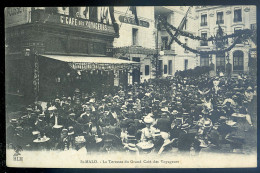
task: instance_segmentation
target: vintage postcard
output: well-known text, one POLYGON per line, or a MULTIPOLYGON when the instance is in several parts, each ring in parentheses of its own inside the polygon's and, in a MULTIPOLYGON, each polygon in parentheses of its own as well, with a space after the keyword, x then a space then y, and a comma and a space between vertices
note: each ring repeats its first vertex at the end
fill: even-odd
POLYGON ((5 40, 6 130, 6 163, 8 167, 61 168, 234 168, 257 167, 257 58, 256 5, 216 5, 214 6, 91 6, 69 7, 5 7, 5 40))

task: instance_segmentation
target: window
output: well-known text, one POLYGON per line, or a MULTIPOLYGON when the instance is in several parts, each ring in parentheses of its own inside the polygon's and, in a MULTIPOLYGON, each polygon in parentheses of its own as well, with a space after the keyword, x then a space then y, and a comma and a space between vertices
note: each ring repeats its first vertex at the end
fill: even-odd
POLYGON ((158 71, 159 75, 163 75, 162 74, 163 63, 162 60, 159 60, 158 70, 159 72, 158 71))
MULTIPOLYGON (((157 24, 156 25, 158 30, 165 30, 165 29, 164 25, 159 25, 158 22, 159 22, 157 19, 157 24)), ((167 16, 161 15, 160 17, 162 20, 163 21, 167 21, 167 16)), ((158 17, 157 16, 157 18, 158 18, 158 17)))
POLYGON ((207 55, 203 55, 203 53, 200 58, 200 65, 203 66, 209 66, 209 55, 205 54, 207 55))
POLYGON ((233 69, 234 71, 238 70, 241 71, 239 70, 244 70, 244 55, 242 51, 235 51, 233 54, 233 69))
POLYGON ((79 10, 78 11, 78 7, 69 7, 69 16, 73 17, 77 17, 77 14, 79 10))
MULTIPOLYGON (((208 42, 207 41, 203 41, 203 39, 200 43, 201 46, 208 46, 208 42)), ((207 34, 208 33, 205 32, 201 33, 201 37, 207 39, 207 34)))
POLYGON ((140 58, 138 57, 134 57, 133 56, 132 61, 136 62, 140 62, 140 58))
POLYGON ((188 68, 188 62, 187 58, 184 62, 184 70, 187 70, 188 68))
POLYGON ((97 11, 98 13, 97 8, 97 7, 89 7, 89 20, 91 21, 98 22, 98 18, 97 11))
POLYGON ((202 16, 201 14, 201 26, 207 26, 207 14, 203 14, 202 16))
POLYGON ((161 50, 167 50, 168 49, 167 44, 168 46, 168 37, 161 37, 162 45, 161 46, 161 50))
POLYGON ((242 20, 242 13, 241 9, 235 9, 234 12, 234 22, 241 22, 242 20))
POLYGON ((218 72, 222 71, 223 73, 225 70, 225 53, 220 53, 216 54, 216 71, 218 72))
POLYGON ((257 27, 256 22, 255 24, 251 24, 250 27, 251 30, 256 30, 256 25, 257 27))
POLYGON ((216 24, 223 24, 224 23, 223 16, 223 12, 217 12, 217 19, 216 24))
MULTIPOLYGON (((243 29, 241 28, 234 28, 234 33, 236 33, 240 31, 241 30, 243 29)), ((240 38, 237 43, 240 44, 242 44, 242 40, 240 38)))
POLYGON ((135 14, 136 10, 136 6, 130 6, 129 11, 131 11, 132 14, 135 14))
POLYGON ((133 28, 132 31, 132 45, 137 45, 137 35, 138 29, 133 28))
POLYGON ((164 74, 167 74, 168 70, 167 69, 167 65, 164 65, 164 74))
POLYGON ((170 75, 172 75, 172 60, 169 60, 168 63, 168 68, 169 66, 168 70, 169 68, 168 73, 170 75))
POLYGON ((145 74, 146 76, 149 75, 149 65, 145 65, 145 74))

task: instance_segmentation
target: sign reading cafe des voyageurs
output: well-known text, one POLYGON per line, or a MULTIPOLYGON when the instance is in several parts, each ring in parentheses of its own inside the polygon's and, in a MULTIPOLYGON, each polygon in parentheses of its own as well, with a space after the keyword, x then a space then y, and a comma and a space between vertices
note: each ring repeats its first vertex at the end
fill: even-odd
POLYGON ((29 8, 21 7, 7 7, 9 8, 5 8, 6 13, 5 20, 5 26, 6 28, 22 24, 31 23, 37 21, 37 22, 48 23, 60 24, 65 25, 63 26, 68 25, 84 29, 88 29, 107 32, 111 33, 115 32, 113 26, 80 18, 70 16, 62 14, 47 14, 47 13, 31 11, 29 8))

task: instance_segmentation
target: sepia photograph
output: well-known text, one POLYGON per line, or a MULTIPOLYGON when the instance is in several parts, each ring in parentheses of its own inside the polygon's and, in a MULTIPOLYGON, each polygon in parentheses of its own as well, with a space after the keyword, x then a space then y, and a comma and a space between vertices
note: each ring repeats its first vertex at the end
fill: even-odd
POLYGON ((4 8, 5 50, 6 167, 57 168, 253 168, 257 167, 257 7, 252 5, 212 5, 210 6, 96 6, 50 7, 8 7, 4 8))

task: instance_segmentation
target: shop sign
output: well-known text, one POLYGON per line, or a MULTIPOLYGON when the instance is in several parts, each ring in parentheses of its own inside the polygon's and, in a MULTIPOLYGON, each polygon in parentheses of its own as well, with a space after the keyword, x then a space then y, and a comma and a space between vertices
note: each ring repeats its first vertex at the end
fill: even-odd
POLYGON ((98 31, 109 33, 113 33, 115 32, 113 26, 102 23, 96 22, 81 18, 77 17, 68 16, 68 15, 59 14, 55 14, 45 13, 44 10, 42 11, 33 11, 32 14, 32 22, 38 22, 47 23, 58 24, 64 26, 68 26, 84 29, 89 29, 93 30, 98 31))
POLYGON ((68 17, 70 16, 65 16, 61 15, 60 18, 60 23, 63 24, 75 26, 88 28, 89 29, 93 29, 103 31, 108 31, 108 26, 104 24, 100 23, 98 23, 82 19, 78 18, 68 17))
POLYGON ((5 15, 5 28, 6 28, 23 24, 29 23, 30 21, 29 22, 30 16, 29 18, 29 13, 31 10, 31 8, 25 7, 7 7, 4 9, 5 15))
POLYGON ((129 24, 136 25, 149 28, 149 22, 148 22, 141 20, 138 19, 139 24, 136 23, 136 19, 134 18, 124 16, 120 15, 122 16, 119 16, 119 21, 123 23, 128 23, 129 24))

